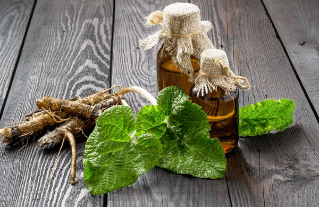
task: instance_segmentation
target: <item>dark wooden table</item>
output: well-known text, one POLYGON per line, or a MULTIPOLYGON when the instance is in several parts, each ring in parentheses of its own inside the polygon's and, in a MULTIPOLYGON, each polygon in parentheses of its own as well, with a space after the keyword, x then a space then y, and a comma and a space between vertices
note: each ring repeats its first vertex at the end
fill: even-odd
MULTIPOLYGON (((64 146, 51 181, 43 181, 48 177, 60 145, 54 145, 39 149, 35 141, 19 152, 19 148, 6 149, 4 144, 0 146, 0 206, 182 206, 237 206, 241 207, 270 206, 319 206, 319 200, 319 42, 319 0, 193 0, 189 2, 200 6, 202 19, 212 21, 213 28, 209 36, 216 47, 225 50, 235 73, 248 78, 253 88, 247 91, 241 91, 240 100, 240 107, 267 99, 289 98, 296 101, 294 125, 283 132, 254 137, 241 138, 235 151, 227 155, 227 172, 225 178, 218 180, 200 179, 185 175, 175 174, 157 167, 142 175, 133 186, 101 196, 91 196, 87 190, 83 180, 83 157, 85 141, 77 143, 77 154, 76 185, 72 186, 69 182, 71 156, 69 144, 64 146)), ((128 86, 137 85, 150 91, 152 95, 157 96, 157 76, 155 58, 159 47, 145 52, 138 44, 138 40, 158 31, 159 27, 145 27, 143 18, 152 11, 159 10, 176 1, 170 0, 0 0, 0 128, 15 120, 22 120, 24 115, 34 109, 35 100, 47 95, 62 98, 70 98, 76 96, 84 96, 114 85, 128 86)), ((128 102, 136 112, 148 102, 140 96, 129 94, 128 102)))

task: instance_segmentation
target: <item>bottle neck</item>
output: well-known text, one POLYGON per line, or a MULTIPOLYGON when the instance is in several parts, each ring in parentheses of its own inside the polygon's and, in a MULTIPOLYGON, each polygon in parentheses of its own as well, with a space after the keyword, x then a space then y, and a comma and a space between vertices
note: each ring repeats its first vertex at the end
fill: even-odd
MULTIPOLYGON (((179 67, 175 64, 171 55, 166 49, 164 45, 163 43, 157 55, 157 63, 158 67, 169 72, 180 73, 181 73, 181 71, 179 67)), ((197 59, 191 56, 190 59, 192 66, 194 70, 194 73, 197 73, 200 69, 200 61, 197 59)))

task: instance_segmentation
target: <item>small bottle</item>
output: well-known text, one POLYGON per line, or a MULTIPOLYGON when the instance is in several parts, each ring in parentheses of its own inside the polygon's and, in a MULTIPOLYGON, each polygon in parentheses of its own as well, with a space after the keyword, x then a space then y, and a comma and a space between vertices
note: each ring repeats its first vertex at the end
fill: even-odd
POLYGON ((158 87, 159 91, 168 86, 177 86, 183 89, 188 94, 192 85, 193 75, 199 71, 199 60, 202 52, 207 49, 215 48, 207 36, 207 32, 212 28, 211 23, 207 21, 201 21, 199 8, 196 5, 187 3, 174 3, 164 8, 163 12, 161 11, 156 11, 150 14, 147 18, 147 24, 152 25, 160 24, 163 29, 159 31, 143 40, 140 40, 140 46, 146 50, 153 47, 162 39, 164 39, 163 44, 157 55, 157 63, 158 87))
POLYGON ((192 102, 200 105, 203 110, 207 115, 207 117, 211 126, 210 137, 213 138, 219 138, 225 153, 229 153, 237 146, 239 137, 238 130, 238 97, 239 92, 238 87, 242 89, 248 89, 250 86, 248 81, 245 77, 235 76, 229 67, 228 59, 224 51, 216 49, 209 49, 202 53, 200 65, 201 67, 198 73, 194 78, 194 84, 190 90, 190 95, 192 102), (242 85, 239 81, 240 79, 244 81, 246 85, 242 85))
MULTIPOLYGON (((189 96, 189 92, 191 87, 193 83, 190 80, 188 75, 184 73, 182 73, 180 67, 179 67, 175 64, 174 63, 172 57, 167 50, 166 51, 164 45, 162 45, 162 46, 158 53, 157 58, 157 73, 158 91, 160 91, 166 87, 171 86, 176 86, 182 88, 189 96)), ((193 59, 191 56, 191 63, 194 70, 194 74, 197 74, 200 68, 199 65, 199 60, 193 57, 193 59)))

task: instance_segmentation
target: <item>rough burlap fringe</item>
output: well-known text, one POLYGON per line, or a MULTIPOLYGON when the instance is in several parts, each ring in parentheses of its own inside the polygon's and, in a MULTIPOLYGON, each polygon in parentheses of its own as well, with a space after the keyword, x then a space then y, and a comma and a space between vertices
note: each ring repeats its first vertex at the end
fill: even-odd
POLYGON ((219 64, 221 69, 223 70, 225 75, 217 76, 219 75, 212 75, 207 73, 200 70, 198 74, 194 77, 195 89, 197 92, 197 96, 201 93, 202 97, 203 96, 214 90, 216 91, 218 87, 222 88, 225 92, 225 96, 236 90, 236 86, 237 86, 242 89, 246 89, 250 88, 249 80, 245 77, 240 76, 236 76, 228 66, 222 64, 219 59, 215 59, 215 63, 219 64), (246 84, 244 85, 239 81, 242 81, 246 84))
MULTIPOLYGON (((164 25, 170 25, 169 20, 164 20, 164 16, 165 8, 164 12, 160 11, 155 11, 150 14, 146 18, 146 25, 154 25, 161 24, 163 28, 159 31, 143 40, 140 40, 140 46, 147 50, 153 48, 161 39, 165 39, 164 40, 163 44, 166 51, 170 54, 175 65, 180 68, 181 72, 189 75, 189 80, 192 81, 193 77, 194 70, 191 63, 191 57, 199 60, 202 52, 207 49, 213 49, 215 48, 207 36, 207 33, 212 27, 211 23, 207 21, 201 21, 196 31, 183 34, 170 33, 164 25)), ((182 10, 179 4, 175 4, 177 10, 182 10)), ((193 8, 195 6, 190 4, 188 5, 193 8)), ((193 16, 189 16, 190 20, 192 20, 193 16)), ((187 21, 187 18, 184 20, 187 21)), ((184 6, 187 4, 183 4, 184 6)))

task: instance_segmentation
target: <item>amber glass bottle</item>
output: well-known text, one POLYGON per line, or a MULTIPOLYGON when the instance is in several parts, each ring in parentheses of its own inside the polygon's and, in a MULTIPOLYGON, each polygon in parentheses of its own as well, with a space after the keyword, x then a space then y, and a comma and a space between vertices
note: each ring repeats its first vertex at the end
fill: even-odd
MULTIPOLYGON (((180 68, 176 67, 176 66, 173 62, 171 55, 166 51, 164 46, 162 44, 162 46, 157 55, 157 69, 158 91, 161 91, 163 88, 171 86, 176 86, 182 88, 189 96, 190 87, 191 89, 192 84, 189 80, 189 76, 186 74, 181 72, 180 68)), ((194 75, 200 70, 199 60, 191 57, 191 61, 194 71, 194 75)))
POLYGON ((231 152, 237 145, 239 137, 238 130, 238 86, 236 91, 224 97, 224 92, 221 88, 217 87, 217 91, 210 92, 206 95, 202 96, 199 93, 199 96, 196 96, 196 92, 193 85, 190 90, 190 96, 193 103, 200 105, 204 112, 208 115, 208 119, 211 126, 210 137, 213 138, 219 138, 222 145, 225 153, 231 152))

